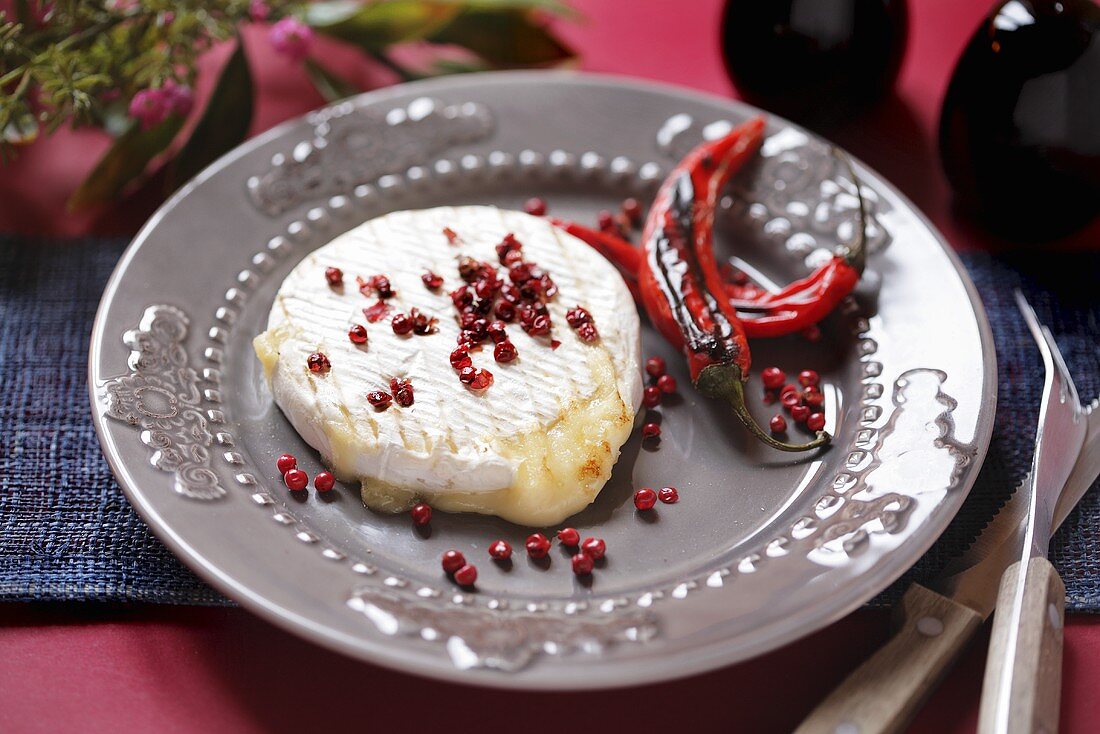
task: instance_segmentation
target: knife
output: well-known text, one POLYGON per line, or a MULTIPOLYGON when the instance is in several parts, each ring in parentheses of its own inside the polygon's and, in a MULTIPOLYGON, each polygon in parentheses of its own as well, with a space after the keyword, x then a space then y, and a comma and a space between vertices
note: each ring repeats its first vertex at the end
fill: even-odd
POLYGON ((1021 556, 1002 574, 984 678, 978 730, 980 734, 1019 734, 1057 731, 1060 699, 1065 586, 1047 556, 1057 504, 1086 438, 1087 424, 1072 380, 1048 328, 1041 326, 1025 298, 1017 291, 1016 299, 1041 353, 1046 374, 1029 489, 1030 500, 1025 521, 1021 556))
MULTIPOLYGON (((843 681, 801 724, 795 734, 870 734, 902 731, 949 669, 975 632, 995 608, 1002 573, 1022 557, 1031 504, 1030 490, 1034 485, 1031 472, 970 546, 926 586, 913 583, 895 608, 895 632, 888 642, 843 681)), ((1067 480, 1050 494, 1057 499, 1047 538, 1058 528, 1100 472, 1100 399, 1085 408, 1072 404, 1084 419, 1086 435, 1067 480)), ((1064 371, 1047 370, 1053 394, 1055 380, 1072 387, 1056 346, 1044 333, 1040 345, 1064 371)), ((1034 315, 1028 307, 1024 318, 1034 321, 1034 315)), ((1068 452, 1067 463, 1073 462, 1074 452, 1068 452)), ((1041 427, 1047 417, 1041 414, 1041 427)))

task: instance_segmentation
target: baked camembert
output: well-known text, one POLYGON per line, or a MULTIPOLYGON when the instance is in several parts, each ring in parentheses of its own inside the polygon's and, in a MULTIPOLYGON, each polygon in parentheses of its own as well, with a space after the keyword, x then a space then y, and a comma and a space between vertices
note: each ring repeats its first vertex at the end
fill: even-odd
POLYGON ((400 512, 418 500, 445 511, 486 513, 531 526, 553 525, 591 504, 605 483, 631 430, 641 397, 639 321, 632 297, 617 270, 587 245, 539 217, 484 205, 395 212, 370 221, 342 235, 304 259, 285 279, 272 306, 267 329, 253 341, 277 405, 341 481, 361 480, 363 502, 377 510, 400 512))

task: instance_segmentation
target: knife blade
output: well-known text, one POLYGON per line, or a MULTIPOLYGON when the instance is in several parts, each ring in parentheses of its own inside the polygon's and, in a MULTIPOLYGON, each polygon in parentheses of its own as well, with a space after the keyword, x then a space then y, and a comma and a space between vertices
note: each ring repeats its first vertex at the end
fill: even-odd
MULTIPOLYGON (((914 583, 895 607, 897 630, 887 644, 848 677, 803 721, 796 734, 822 734, 848 730, 867 734, 902 731, 995 606, 1002 572, 1023 555, 1033 474, 1031 470, 966 551, 949 562, 927 588, 914 583)), ((1079 410, 1086 423, 1086 434, 1077 459, 1056 503, 1048 536, 1055 531, 1096 479, 1100 466, 1100 400, 1079 410)))
POLYGON ((1040 410, 1030 488, 1032 493, 1025 533, 1025 557, 1039 556, 1045 557, 1048 549, 1055 509, 1084 444, 1088 427, 1075 385, 1049 329, 1039 323, 1037 316, 1022 294, 1016 291, 1016 300, 1042 356, 1046 376, 1040 410))
MULTIPOLYGON (((925 585, 933 590, 973 609, 986 618, 993 612, 1002 572, 1022 555, 1024 543, 1022 527, 1028 512, 1027 488, 1033 483, 1030 470, 1006 502, 966 550, 949 561, 937 576, 925 585)), ((1100 399, 1095 399, 1081 410, 1086 419, 1087 434, 1079 456, 1056 505, 1051 531, 1052 536, 1100 474, 1100 403, 1100 399)))
POLYGON ((1100 474, 1100 398, 1096 398, 1083 409, 1087 425, 1085 442, 1055 509, 1052 533, 1059 528, 1100 474))

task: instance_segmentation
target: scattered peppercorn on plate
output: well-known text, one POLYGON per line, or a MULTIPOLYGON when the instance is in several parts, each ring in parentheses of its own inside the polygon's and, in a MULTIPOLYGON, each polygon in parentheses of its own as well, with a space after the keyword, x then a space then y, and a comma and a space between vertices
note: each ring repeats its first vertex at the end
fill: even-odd
POLYGON ((425 81, 361 95, 285 124, 245 144, 209 167, 157 212, 124 255, 103 297, 92 336, 89 379, 93 414, 106 455, 128 499, 168 547, 216 588, 255 612, 318 643, 401 670, 477 685, 543 689, 607 687, 659 681, 745 660, 820 628, 881 592, 931 545, 960 507, 987 452, 995 399, 995 361, 988 325, 973 286, 938 233, 887 181, 807 131, 745 105, 654 84, 573 73, 509 72, 425 81))

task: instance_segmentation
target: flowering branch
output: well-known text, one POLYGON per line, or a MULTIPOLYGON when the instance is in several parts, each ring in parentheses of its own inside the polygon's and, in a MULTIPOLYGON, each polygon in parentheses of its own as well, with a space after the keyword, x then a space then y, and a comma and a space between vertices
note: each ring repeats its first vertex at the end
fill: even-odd
POLYGON ((168 158, 168 189, 174 189, 207 164, 245 138, 251 117, 252 80, 238 29, 246 23, 269 23, 268 40, 277 52, 303 64, 318 90, 329 99, 360 91, 309 55, 316 35, 329 36, 355 45, 404 80, 474 69, 557 64, 573 56, 540 19, 549 14, 566 15, 571 11, 557 0, 332 0, 325 2, 281 0, 25 0, 9 3, 0 0, 0 161, 8 161, 17 150, 64 125, 100 127, 115 138, 114 144, 69 201, 75 207, 110 201, 147 176, 151 161, 168 158), (237 49, 222 71, 212 96, 186 142, 173 146, 184 120, 196 110, 193 89, 199 57, 217 43, 236 38, 237 49), (437 48, 461 48, 468 61, 444 58, 425 69, 406 68, 388 53, 393 46, 413 42, 437 48))

